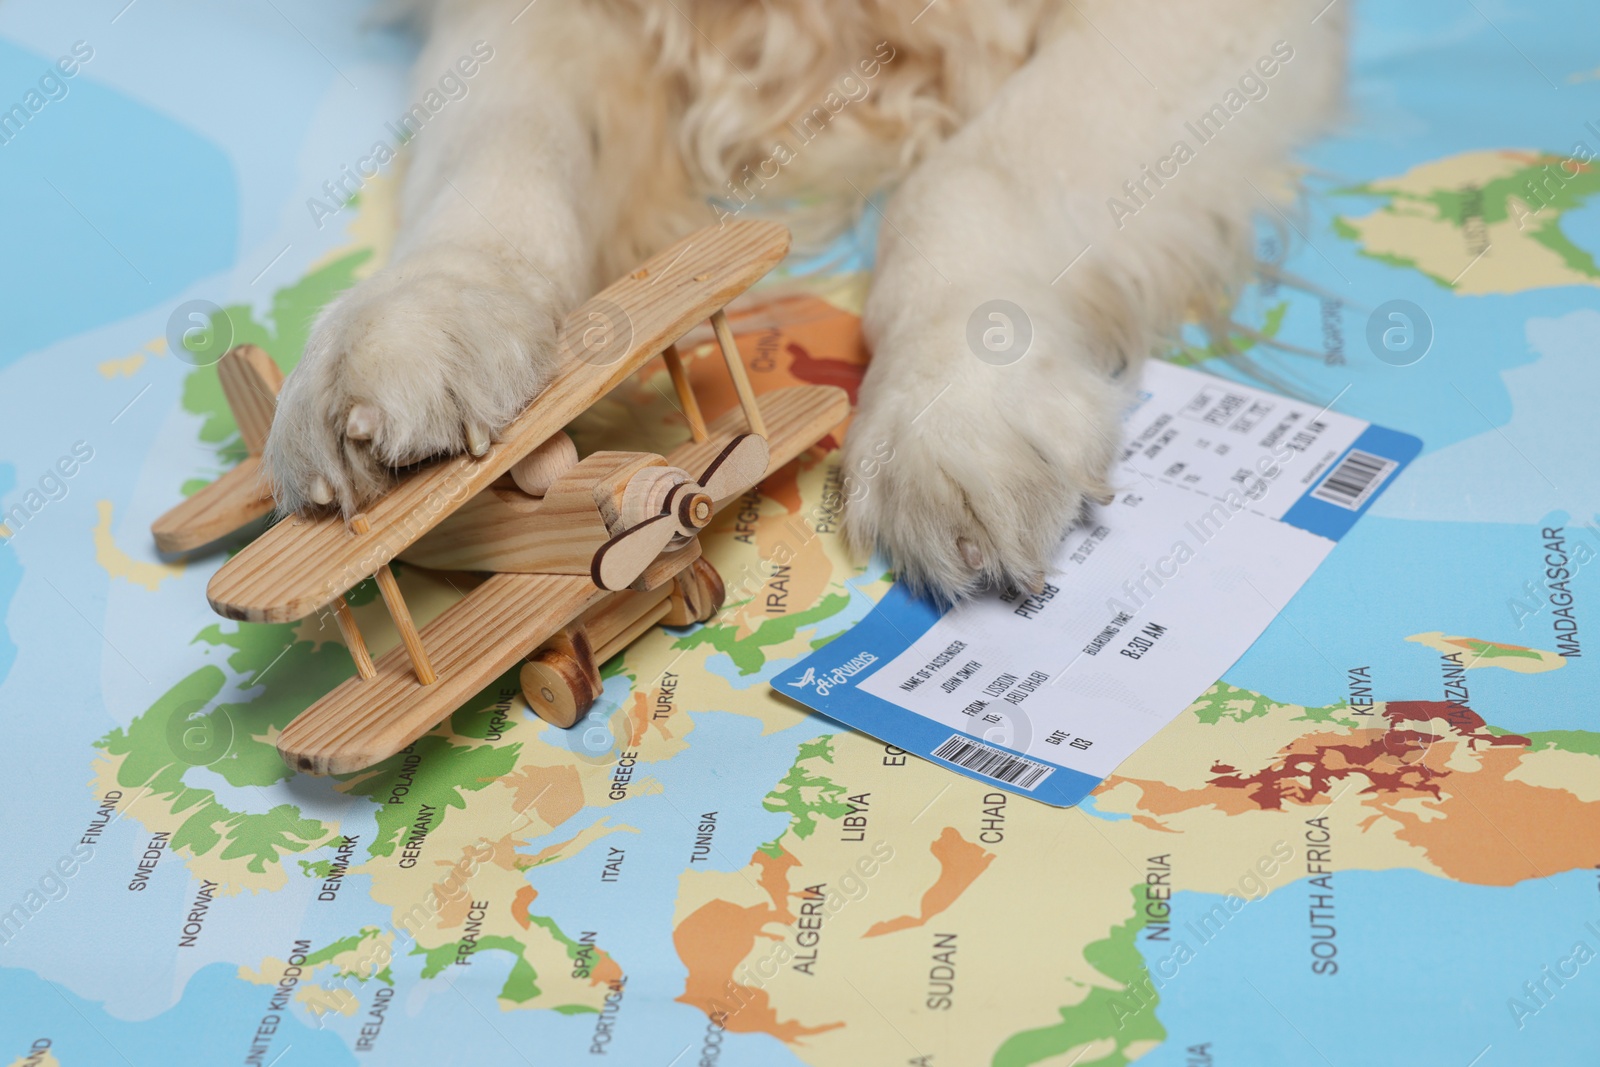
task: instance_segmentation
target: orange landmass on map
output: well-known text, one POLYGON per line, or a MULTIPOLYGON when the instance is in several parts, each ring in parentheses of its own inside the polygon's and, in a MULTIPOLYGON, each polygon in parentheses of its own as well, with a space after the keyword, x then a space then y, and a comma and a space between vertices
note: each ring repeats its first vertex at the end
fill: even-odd
POLYGON ((1522 735, 1490 733, 1480 715, 1454 702, 1409 701, 1386 704, 1387 728, 1318 731, 1300 736, 1265 767, 1250 773, 1218 761, 1206 786, 1188 791, 1149 780, 1132 780, 1142 791, 1140 809, 1157 818, 1211 805, 1226 815, 1325 804, 1348 787, 1374 814, 1364 827, 1386 818, 1401 824, 1395 836, 1422 849, 1448 877, 1473 884, 1502 885, 1600 864, 1600 803, 1585 801, 1570 791, 1514 780, 1514 774, 1532 748, 1530 740, 1522 735), (1474 765, 1463 764, 1462 753, 1470 753, 1474 765), (1357 775, 1365 785, 1344 782, 1357 775))
POLYGON ((1357 774, 1368 782, 1359 794, 1370 796, 1439 796, 1447 778, 1454 776, 1445 766, 1455 745, 1474 751, 1504 748, 1526 751, 1529 739, 1517 735, 1489 733, 1482 718, 1467 708, 1446 702, 1412 701, 1386 704, 1386 728, 1332 729, 1303 734, 1279 752, 1271 764, 1249 773, 1221 761, 1213 763, 1209 782, 1197 789, 1181 789, 1158 781, 1112 777, 1104 785, 1107 790, 1123 782, 1133 782, 1142 790, 1141 808, 1149 815, 1162 816, 1209 806, 1229 815, 1325 802, 1344 788, 1343 780, 1357 774))
POLYGON ((648 731, 653 727, 663 740, 672 740, 675 736, 670 727, 676 712, 675 704, 672 712, 661 718, 655 718, 655 702, 660 691, 659 685, 634 694, 627 710, 629 734, 629 748, 638 749, 644 742, 648 731))
POLYGON ((788 909, 788 871, 799 862, 785 850, 775 857, 757 849, 751 862, 760 869, 759 883, 772 902, 745 907, 720 898, 704 904, 678 923, 673 933, 675 949, 688 970, 684 993, 676 1000, 695 1007, 729 1031, 742 1033, 765 1032, 787 1043, 844 1026, 842 1020, 810 1027, 795 1020, 779 1020, 764 990, 735 981, 735 973, 760 940, 783 941, 783 934, 766 931, 768 924, 789 924, 794 920, 788 909))
POLYGON ((758 883, 772 901, 774 913, 778 920, 785 923, 794 921, 788 906, 789 890, 788 871, 799 864, 799 860, 786 850, 780 848, 778 856, 773 856, 763 850, 757 850, 752 857, 752 863, 760 872, 758 883))
POLYGON ((796 462, 789 464, 770 475, 759 485, 759 492, 762 497, 773 500, 780 504, 790 516, 799 512, 803 506, 798 478, 801 468, 809 464, 805 453, 796 462))
POLYGON ((525 885, 519 889, 514 898, 511 907, 512 917, 525 929, 530 928, 530 921, 529 908, 538 895, 537 891, 532 885, 525 885))
MULTIPOLYGON (((1095 793, 1109 792, 1121 784, 1133 784, 1143 792, 1139 806, 1147 815, 1133 814, 1133 819, 1148 828, 1168 832, 1178 832, 1150 817, 1168 815, 1209 806, 1216 808, 1226 815, 1237 815, 1259 809, 1258 805, 1244 792, 1218 789, 1209 784, 1198 789, 1185 789, 1152 779, 1133 779, 1111 774, 1095 793)), ((1213 772, 1229 768, 1221 764, 1213 764, 1213 772)))
POLYGON ((941 871, 934 883, 922 896, 919 916, 906 915, 874 924, 862 937, 873 937, 923 925, 952 905, 996 857, 980 846, 964 839, 954 827, 946 827, 929 848, 941 865, 941 871))
POLYGON ((526 766, 519 770, 496 780, 514 789, 513 808, 520 812, 532 808, 546 824, 552 827, 564 822, 582 810, 584 802, 578 771, 575 767, 560 767, 526 766))
POLYGON ((1519 749, 1505 748, 1485 752, 1475 773, 1451 772, 1444 796, 1430 808, 1431 816, 1385 807, 1384 814, 1403 824, 1396 836, 1418 846, 1453 880, 1485 885, 1507 885, 1600 864, 1600 803, 1586 802, 1567 790, 1541 787, 1510 779, 1526 752, 1526 745, 1519 749))
POLYGON ((1389 728, 1322 732, 1300 736, 1271 766, 1247 775, 1217 763, 1210 785, 1217 788, 1242 790, 1254 805, 1263 809, 1281 809, 1285 803, 1309 804, 1338 791, 1333 785, 1356 773, 1368 780, 1362 795, 1426 795, 1438 799, 1447 782, 1460 776, 1446 767, 1452 750, 1463 746, 1472 751, 1508 748, 1526 752, 1530 741, 1518 735, 1489 733, 1483 719, 1467 707, 1451 702, 1412 701, 1387 703, 1384 717, 1389 728))
POLYGON ((620 965, 606 953, 602 950, 597 961, 591 970, 591 985, 601 985, 612 986, 623 978, 624 973, 620 965))
POLYGON ((765 1032, 787 1043, 844 1026, 842 1021, 808 1027, 796 1020, 779 1020, 764 990, 735 982, 733 975, 752 950, 759 936, 778 941, 780 936, 764 933, 764 927, 777 919, 772 909, 765 905, 743 907, 726 900, 712 900, 679 922, 674 932, 674 945, 688 972, 684 992, 677 1001, 691 1005, 717 1021, 728 1031, 742 1033, 765 1032))

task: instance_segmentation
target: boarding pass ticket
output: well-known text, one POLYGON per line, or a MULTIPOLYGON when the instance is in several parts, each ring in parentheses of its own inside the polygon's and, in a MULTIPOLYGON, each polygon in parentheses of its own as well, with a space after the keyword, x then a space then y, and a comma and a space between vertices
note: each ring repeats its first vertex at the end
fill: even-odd
POLYGON ((1261 634, 1375 499, 1422 448, 1418 439, 1329 410, 1164 362, 1150 362, 1124 421, 1121 453, 1111 478, 1116 497, 1065 534, 1042 590, 989 594, 943 611, 895 586, 862 621, 771 681, 775 689, 830 717, 970 777, 1055 805, 1074 805, 1228 670, 1261 634))

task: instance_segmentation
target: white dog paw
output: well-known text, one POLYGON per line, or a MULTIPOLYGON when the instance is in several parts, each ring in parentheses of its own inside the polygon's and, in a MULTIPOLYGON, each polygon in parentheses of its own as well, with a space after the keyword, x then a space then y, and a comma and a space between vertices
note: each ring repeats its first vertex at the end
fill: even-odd
POLYGON ((1047 579, 1056 546, 1090 501, 1108 500, 1107 474, 1117 448, 1123 389, 1071 348, 1066 329, 1035 335, 1025 356, 999 366, 976 355, 968 343, 963 321, 953 317, 942 326, 933 322, 879 343, 846 443, 847 533, 855 547, 885 549, 901 580, 917 591, 950 602, 987 587, 1036 589, 1047 579))
POLYGON ((468 451, 480 455, 546 382, 552 370, 560 311, 555 297, 532 294, 513 277, 502 275, 492 260, 458 256, 424 265, 414 259, 372 277, 329 306, 317 322, 301 360, 282 388, 263 460, 279 511, 290 513, 312 506, 338 504, 348 516, 389 486, 396 468, 431 457, 468 451))

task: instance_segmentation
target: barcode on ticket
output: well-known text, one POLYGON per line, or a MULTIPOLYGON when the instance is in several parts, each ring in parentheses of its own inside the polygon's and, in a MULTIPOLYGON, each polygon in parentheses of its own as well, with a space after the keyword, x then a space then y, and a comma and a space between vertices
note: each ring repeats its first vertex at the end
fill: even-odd
POLYGON ((1360 508, 1398 465, 1395 461, 1353 449, 1343 459, 1312 492, 1313 498, 1354 511, 1360 508))
POLYGON ((1053 767, 995 748, 961 735, 953 735, 933 751, 934 756, 981 775, 1030 791, 1053 773, 1053 767))

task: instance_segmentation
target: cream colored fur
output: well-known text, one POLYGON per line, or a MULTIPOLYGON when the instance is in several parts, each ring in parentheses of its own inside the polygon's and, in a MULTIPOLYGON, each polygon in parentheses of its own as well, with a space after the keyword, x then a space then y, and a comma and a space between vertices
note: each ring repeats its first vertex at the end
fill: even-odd
POLYGON ((464 99, 451 104, 409 144, 402 233, 391 265, 328 308, 284 390, 265 459, 279 505, 287 511, 334 499, 350 512, 382 487, 392 465, 471 447, 497 432, 546 381, 556 322, 601 282, 672 239, 723 216, 777 215, 818 243, 865 209, 862 193, 889 193, 865 327, 874 354, 844 455, 853 488, 847 523, 855 542, 887 549, 904 578, 941 596, 961 596, 987 583, 1033 585, 1044 578, 1053 547, 1090 497, 1104 494, 1126 391, 1141 361, 1192 315, 1215 315, 1251 265, 1251 221, 1288 182, 1287 153, 1335 109, 1343 67, 1342 9, 1291 0, 801 0, 442 0, 424 13, 429 39, 416 71, 423 87, 482 40, 495 50, 464 99), (968 318, 990 298, 1022 307, 1035 333, 1028 355, 1004 367, 979 360, 968 345, 968 318), (1185 126, 1225 100, 1246 74, 1265 87, 1203 144, 1185 126), (1182 139, 1193 155, 1160 181, 1145 177, 1182 139), (1267 79, 1257 64, 1292 50, 1267 79))

